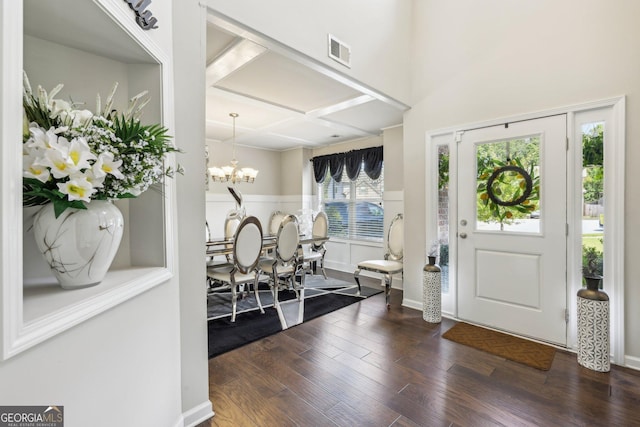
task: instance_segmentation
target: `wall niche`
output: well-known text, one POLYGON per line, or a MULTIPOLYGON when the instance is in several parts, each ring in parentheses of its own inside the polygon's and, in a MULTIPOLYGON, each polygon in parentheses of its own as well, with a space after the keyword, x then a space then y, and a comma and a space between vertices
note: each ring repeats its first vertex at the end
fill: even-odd
MULTIPOLYGON (((150 189, 137 198, 117 201, 125 220, 124 236, 115 259, 104 281, 93 287, 75 290, 65 290, 60 287, 36 248, 31 227, 34 214, 39 208, 21 208, 21 152, 20 145, 22 84, 18 88, 5 84, 12 107, 0 111, 1 126, 11 132, 3 132, 2 153, 9 160, 3 160, 2 182, 3 201, 9 201, 14 211, 2 210, 3 229, 23 230, 12 242, 4 243, 1 262, 4 275, 2 287, 3 321, 2 358, 6 359, 71 327, 170 279, 173 275, 172 236, 175 187, 171 179, 150 189)), ((119 82, 113 108, 123 110, 131 97, 147 89, 151 99, 141 119, 143 123, 162 123, 173 134, 170 80, 168 76, 171 66, 168 55, 138 26, 126 3, 109 0, 78 1, 70 0, 45 1, 37 0, 3 2, 1 16, 5 19, 11 16, 22 17, 21 24, 1 28, 2 40, 20 40, 22 47, 14 52, 2 52, 2 72, 5 81, 22 81, 22 69, 26 71, 33 89, 42 86, 47 92, 61 82, 65 88, 55 97, 85 104, 84 108, 95 111, 97 93, 104 100, 110 92, 114 83, 119 82)))

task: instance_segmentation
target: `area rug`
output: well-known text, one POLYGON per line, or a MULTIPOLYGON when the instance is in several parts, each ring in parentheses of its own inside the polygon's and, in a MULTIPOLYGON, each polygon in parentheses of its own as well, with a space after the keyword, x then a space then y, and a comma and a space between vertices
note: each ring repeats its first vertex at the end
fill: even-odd
POLYGON ((293 291, 284 291, 279 293, 280 308, 276 309, 273 304, 273 298, 267 285, 261 284, 260 289, 260 298, 265 311, 264 315, 258 310, 255 298, 251 292, 238 302, 236 321, 231 323, 231 313, 230 294, 216 293, 208 296, 208 354, 211 358, 317 317, 360 301, 365 298, 382 292, 382 289, 375 289, 363 286, 361 295, 357 297, 357 288, 355 284, 331 278, 325 279, 321 276, 311 276, 306 279, 303 297, 300 302, 293 291))
POLYGON ((549 370, 553 361, 555 354, 555 350, 553 347, 484 328, 461 322, 454 326, 442 335, 442 337, 504 358, 513 361, 518 362, 537 369, 545 371, 549 370))

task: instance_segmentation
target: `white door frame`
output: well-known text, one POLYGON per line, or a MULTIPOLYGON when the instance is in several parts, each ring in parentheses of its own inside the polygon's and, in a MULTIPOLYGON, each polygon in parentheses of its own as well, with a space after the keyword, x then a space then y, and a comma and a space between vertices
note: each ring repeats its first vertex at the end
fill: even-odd
MULTIPOLYGON (((604 217, 609 218, 604 248, 607 270, 604 287, 611 300, 611 343, 612 363, 625 366, 624 317, 624 246, 625 116, 625 96, 612 98, 521 115, 458 126, 427 132, 426 137, 426 160, 425 164, 429 166, 425 175, 427 231, 425 253, 425 260, 432 242, 437 239, 438 162, 437 145, 449 144, 449 201, 457 200, 457 160, 456 140, 461 131, 558 114, 567 114, 569 148, 567 158, 568 186, 567 190, 569 231, 567 277, 568 282, 567 297, 569 319, 567 343, 570 350, 577 350, 577 322, 576 293, 581 287, 581 181, 577 180, 577 169, 581 163, 581 142, 580 122, 603 119, 607 121, 607 132, 605 148, 605 193, 607 197, 604 217)), ((450 285, 450 294, 443 295, 442 306, 443 316, 457 319, 457 287, 455 274, 451 275, 457 265, 457 238, 449 238, 450 285)), ((457 236, 457 203, 450 203, 449 208, 449 229, 450 236, 457 236)))

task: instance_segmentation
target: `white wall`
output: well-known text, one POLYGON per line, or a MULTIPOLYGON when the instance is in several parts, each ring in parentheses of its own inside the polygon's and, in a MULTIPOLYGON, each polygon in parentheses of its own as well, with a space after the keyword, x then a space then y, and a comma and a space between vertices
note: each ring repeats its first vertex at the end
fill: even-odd
POLYGON ((392 128, 386 129, 383 132, 384 149, 383 149, 385 172, 385 193, 393 191, 402 191, 404 188, 403 163, 403 126, 397 126, 392 128))
MULTIPOLYGON (((248 147, 236 144, 235 155, 239 168, 248 167, 258 169, 259 173, 254 183, 238 183, 234 186, 243 194, 252 195, 274 195, 279 194, 281 186, 281 155, 279 151, 266 150, 248 147)), ((230 164, 233 157, 231 144, 227 142, 222 142, 208 139, 206 141, 209 151, 209 167, 218 167, 230 164)), ((221 193, 228 194, 227 188, 232 183, 215 183, 209 179, 209 193, 221 193)), ((231 202, 233 200, 230 195, 231 202)))
POLYGON ((365 4, 357 0, 326 0, 322 1, 278 0, 266 2, 259 0, 228 1, 222 0, 208 0, 207 4, 212 8, 286 45, 403 102, 408 100, 410 93, 408 73, 410 69, 409 44, 412 1, 370 0, 365 4), (352 48, 352 62, 350 69, 327 57, 327 33, 330 33, 352 48))
POLYGON ((175 137, 186 154, 180 156, 179 161, 185 168, 185 175, 177 177, 178 227, 180 263, 179 272, 180 342, 173 344, 180 347, 182 408, 185 426, 194 425, 211 415, 212 410, 208 390, 208 345, 206 315, 205 260, 201 253, 204 246, 203 224, 205 220, 205 204, 202 196, 205 185, 203 178, 205 165, 203 151, 205 111, 204 77, 205 59, 201 47, 206 36, 205 31, 206 13, 197 0, 173 2, 175 102, 176 108, 175 137), (203 70, 199 74, 193 70, 203 70))
MULTIPOLYGON (((507 0, 445 2, 434 0, 414 1, 413 25, 414 35, 413 99, 412 110, 405 114, 404 145, 405 182, 413 184, 405 186, 405 207, 406 228, 413 233, 405 248, 405 298, 419 301, 421 293, 421 272, 425 259, 426 225, 424 175, 429 172, 425 160, 425 132, 436 129, 527 113, 621 95, 627 95, 627 158, 626 170, 633 171, 640 167, 640 146, 634 142, 640 139, 640 126, 635 118, 640 114, 637 101, 640 97, 640 56, 631 53, 640 51, 640 27, 636 24, 640 12, 640 3, 630 0, 611 2, 596 0, 585 2, 559 2, 548 0, 533 2, 514 2, 507 0)), ((640 300, 640 283, 635 279, 640 273, 640 264, 633 262, 640 254, 640 242, 625 238, 626 353, 640 368, 640 314, 634 303, 640 300)), ((628 174, 625 223, 628 230, 636 230, 640 225, 640 200, 632 195, 633 175, 628 174)))

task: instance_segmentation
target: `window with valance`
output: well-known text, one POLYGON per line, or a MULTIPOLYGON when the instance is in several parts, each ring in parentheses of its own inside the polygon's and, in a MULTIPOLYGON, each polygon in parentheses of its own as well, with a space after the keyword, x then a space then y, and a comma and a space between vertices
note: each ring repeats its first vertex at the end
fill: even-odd
POLYGON ((384 181, 382 146, 316 157, 312 159, 315 180, 318 184, 318 191, 320 195, 321 209, 327 214, 329 221, 329 235, 333 237, 355 240, 383 241, 384 227, 383 188, 384 181))
POLYGON ((356 181, 362 169, 371 180, 378 180, 382 172, 383 162, 383 146, 375 147, 334 154, 319 156, 312 158, 315 181, 319 184, 323 183, 326 178, 328 170, 330 177, 339 182, 341 181, 344 170, 348 178, 352 181, 356 181))

